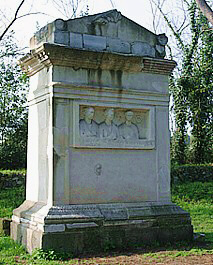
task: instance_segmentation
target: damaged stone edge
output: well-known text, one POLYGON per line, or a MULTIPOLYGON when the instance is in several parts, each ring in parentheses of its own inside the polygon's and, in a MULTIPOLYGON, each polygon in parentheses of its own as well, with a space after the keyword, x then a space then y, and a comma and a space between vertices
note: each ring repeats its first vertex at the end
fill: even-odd
POLYGON ((116 204, 106 205, 102 204, 98 205, 78 205, 56 206, 50 207, 48 211, 47 210, 47 206, 43 206, 46 210, 38 209, 37 205, 29 201, 25 201, 21 209, 14 210, 14 213, 12 218, 13 222, 34 230, 40 231, 46 233, 58 233, 78 229, 95 228, 109 226, 126 226, 131 225, 135 226, 139 225, 145 228, 165 225, 172 226, 177 223, 183 225, 185 224, 190 225, 191 221, 189 214, 174 204, 170 203, 163 205, 156 203, 150 203, 142 205, 137 203, 133 204, 116 204), (30 204, 32 207, 28 208, 30 204))
POLYGON ((113 53, 105 51, 100 52, 94 51, 90 51, 82 49, 77 49, 64 46, 47 43, 44 43, 39 47, 33 50, 21 59, 19 62, 22 68, 30 77, 42 69, 46 67, 50 67, 52 65, 71 67, 78 71, 80 64, 81 68, 90 69, 114 70, 118 70, 130 72, 147 72, 166 75, 170 74, 176 65, 175 61, 163 59, 159 59, 146 57, 137 56, 130 54, 123 54, 113 53))

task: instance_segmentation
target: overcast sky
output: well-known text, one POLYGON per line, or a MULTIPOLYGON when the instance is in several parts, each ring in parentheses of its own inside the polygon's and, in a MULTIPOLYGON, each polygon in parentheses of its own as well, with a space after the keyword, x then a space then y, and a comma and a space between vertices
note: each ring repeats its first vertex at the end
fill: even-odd
MULTIPOLYGON (((16 36, 17 40, 21 46, 28 46, 29 40, 33 35, 36 31, 36 22, 41 27, 54 20, 58 18, 64 18, 57 10, 52 4, 52 0, 26 0, 26 1, 20 10, 21 15, 25 14, 29 12, 41 12, 47 14, 45 15, 43 14, 27 16, 17 21, 12 28, 16 32, 16 36)), ((119 11, 125 16, 152 31, 152 17, 149 0, 88 0, 89 14, 93 14, 103 12, 115 8, 119 11)), ((21 1, 22 0, 0 0, 0 8, 2 12, 1 16, 4 20, 4 22, 8 23, 14 15, 16 9, 21 1)))

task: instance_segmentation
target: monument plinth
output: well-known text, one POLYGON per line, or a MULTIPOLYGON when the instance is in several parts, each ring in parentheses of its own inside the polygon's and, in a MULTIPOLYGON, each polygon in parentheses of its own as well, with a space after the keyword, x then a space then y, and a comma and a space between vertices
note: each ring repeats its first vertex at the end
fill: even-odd
POLYGON ((170 171, 169 144, 170 140, 168 114, 169 95, 168 90, 168 77, 175 66, 174 61, 164 59, 167 38, 164 34, 156 35, 123 16, 116 9, 104 13, 65 21, 57 20, 43 28, 31 39, 31 52, 21 60, 21 65, 30 77, 29 108, 29 127, 26 201, 13 212, 12 231, 12 238, 25 245, 30 253, 35 248, 53 249, 72 252, 78 254, 83 252, 104 249, 107 244, 118 248, 131 247, 136 244, 190 239, 193 232, 189 214, 171 202, 170 195, 170 171))

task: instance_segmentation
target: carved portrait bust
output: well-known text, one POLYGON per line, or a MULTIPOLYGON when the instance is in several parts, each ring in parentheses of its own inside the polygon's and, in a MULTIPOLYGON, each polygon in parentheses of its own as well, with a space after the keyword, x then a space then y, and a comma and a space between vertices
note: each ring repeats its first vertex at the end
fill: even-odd
POLYGON ((99 129, 99 134, 100 138, 110 139, 115 140, 119 138, 119 134, 118 127, 113 123, 114 115, 114 109, 112 108, 108 108, 110 109, 106 109, 104 113, 105 119, 105 121, 100 124, 99 129))
POLYGON ((82 137, 97 137, 98 135, 98 127, 97 123, 93 120, 95 111, 93 107, 89 107, 85 109, 84 114, 84 119, 80 120, 79 124, 79 128, 80 134, 82 137))
POLYGON ((121 138, 124 139, 139 139, 139 133, 138 128, 134 123, 133 125, 132 121, 134 114, 132 111, 126 111, 125 114, 125 119, 126 119, 125 123, 124 123, 119 126, 119 133, 121 138))

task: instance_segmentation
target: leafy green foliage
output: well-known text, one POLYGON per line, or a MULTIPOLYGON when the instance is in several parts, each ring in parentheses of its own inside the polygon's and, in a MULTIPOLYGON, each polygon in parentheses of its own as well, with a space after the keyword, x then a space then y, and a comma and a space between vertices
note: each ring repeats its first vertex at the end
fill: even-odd
POLYGON ((26 181, 26 170, 22 169, 24 170, 0 170, 0 189, 2 189, 10 187, 15 187, 23 185, 25 185, 26 181))
POLYGON ((212 56, 213 52, 213 33, 207 20, 198 9, 194 0, 191 0, 188 8, 188 12, 190 19, 190 39, 189 43, 183 45, 184 41, 180 33, 173 28, 174 34, 179 43, 179 48, 182 52, 182 62, 181 69, 176 77, 172 76, 170 82, 170 92, 174 101, 173 108, 177 128, 173 138, 173 159, 179 164, 184 164, 186 161, 187 152, 186 154, 187 147, 185 143, 187 121, 191 125, 192 129, 193 142, 190 148, 191 162, 196 163, 202 163, 212 161, 213 126, 212 122, 213 104, 213 82, 212 78, 213 64, 212 56))
POLYGON ((37 259, 40 260, 55 260, 57 259, 57 255, 56 255, 54 250, 51 250, 45 251, 42 249, 36 249, 32 254, 32 259, 37 260, 37 259))
POLYGON ((13 34, 11 34, 1 41, 0 46, 0 155, 1 159, 0 164, 0 168, 21 168, 25 166, 26 156, 27 128, 27 119, 26 96, 28 88, 28 79, 17 64, 17 60, 21 54, 14 40, 13 34))
POLYGON ((172 183, 181 182, 190 182, 201 181, 199 182, 213 181, 213 166, 211 165, 196 165, 190 164, 188 165, 172 166, 171 169, 171 177, 172 183))
POLYGON ((26 168, 27 145, 27 117, 20 122, 20 123, 15 126, 17 127, 12 130, 8 131, 6 135, 7 139, 4 142, 0 147, 0 153, 1 159, 0 164, 0 168, 5 169, 15 169, 26 168))

